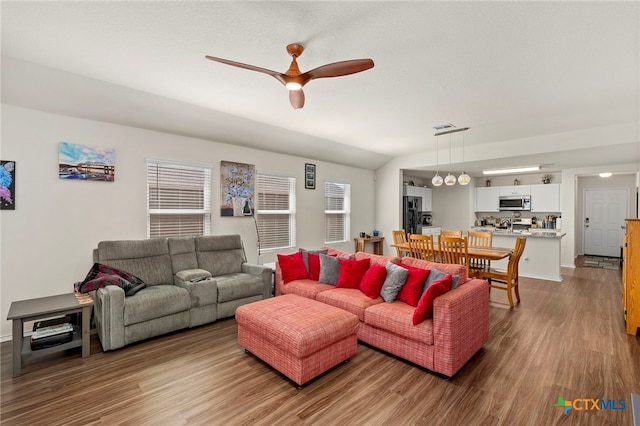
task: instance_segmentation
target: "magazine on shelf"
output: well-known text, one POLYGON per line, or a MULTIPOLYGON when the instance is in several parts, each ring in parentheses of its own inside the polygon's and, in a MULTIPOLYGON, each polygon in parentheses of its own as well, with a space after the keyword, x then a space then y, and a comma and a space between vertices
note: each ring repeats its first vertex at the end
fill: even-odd
POLYGON ((31 336, 31 340, 37 340, 43 338, 61 334, 69 333, 73 333, 73 327, 71 323, 62 323, 38 328, 33 331, 31 336))

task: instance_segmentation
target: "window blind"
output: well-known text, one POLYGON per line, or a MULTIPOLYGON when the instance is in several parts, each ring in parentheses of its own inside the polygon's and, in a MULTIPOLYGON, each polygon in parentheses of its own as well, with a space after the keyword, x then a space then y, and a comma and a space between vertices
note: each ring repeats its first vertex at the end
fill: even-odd
POLYGON ((296 211, 295 178, 288 176, 278 175, 258 172, 257 220, 261 247, 263 249, 281 249, 296 246, 296 226, 295 215, 296 211))
POLYGON ((327 181, 324 186, 325 194, 325 243, 343 242, 348 240, 350 218, 350 184, 331 182, 327 181))
POLYGON ((200 235, 210 235, 211 211, 211 168, 204 166, 173 163, 155 160, 147 160, 147 194, 148 238, 200 235))

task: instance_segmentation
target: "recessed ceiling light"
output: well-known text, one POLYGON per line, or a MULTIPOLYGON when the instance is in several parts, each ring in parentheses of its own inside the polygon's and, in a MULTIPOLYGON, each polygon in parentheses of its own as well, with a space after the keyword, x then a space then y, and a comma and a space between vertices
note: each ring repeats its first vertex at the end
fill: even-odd
POLYGON ((610 172, 601 172, 603 173, 599 173, 599 176, 603 178, 607 178, 612 176, 612 173, 610 172))
POLYGON ((537 171, 539 171, 541 167, 539 166, 525 166, 527 167, 522 167, 502 169, 488 170, 483 171, 483 174, 488 175, 504 174, 519 173, 537 171))

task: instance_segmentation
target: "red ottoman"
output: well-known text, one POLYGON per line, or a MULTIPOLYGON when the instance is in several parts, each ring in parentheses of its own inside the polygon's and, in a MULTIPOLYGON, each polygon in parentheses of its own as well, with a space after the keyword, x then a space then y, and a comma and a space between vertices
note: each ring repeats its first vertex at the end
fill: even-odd
POLYGON ((288 377, 300 386, 324 372, 355 355, 357 351, 357 331, 360 323, 357 316, 338 308, 300 296, 289 294, 244 305, 237 308, 235 317, 238 325, 238 343, 243 347, 288 377))

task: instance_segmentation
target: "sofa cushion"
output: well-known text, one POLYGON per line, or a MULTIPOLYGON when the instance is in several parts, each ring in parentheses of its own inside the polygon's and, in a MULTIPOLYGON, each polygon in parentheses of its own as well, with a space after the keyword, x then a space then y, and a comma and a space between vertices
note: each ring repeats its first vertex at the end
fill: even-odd
POLYGON ((143 289, 138 292, 135 297, 131 297, 125 298, 124 305, 124 325, 127 326, 189 310, 191 305, 191 300, 188 292, 186 289, 173 285, 154 285, 143 289))
POLYGON ((105 241, 99 242, 97 250, 98 262, 122 270, 126 271, 140 278, 149 286, 161 284, 173 284, 173 274, 167 240, 158 238, 157 239, 137 240, 105 241))
POLYGON ((262 296, 264 288, 264 283, 261 277, 243 273, 234 273, 214 277, 217 284, 218 292, 218 303, 232 301, 252 296, 262 296))
POLYGON ((432 262, 411 257, 402 257, 402 263, 412 266, 421 268, 426 269, 437 269, 448 274, 459 277, 459 286, 465 283, 469 280, 467 274, 466 268, 464 265, 454 264, 447 264, 432 262))
POLYGON ((394 301, 397 297, 408 276, 408 270, 397 265, 389 261, 386 266, 387 274, 380 293, 385 302, 390 303, 394 301))
MULTIPOLYGON (((309 262, 309 254, 315 254, 313 255, 324 254, 328 254, 328 250, 324 249, 325 250, 308 250, 300 248, 299 251, 302 252, 304 265, 310 275, 311 273, 311 268, 309 262)), ((316 255, 315 257, 317 259, 318 259, 316 255)))
POLYGON ((335 289, 334 285, 320 283, 314 280, 308 279, 301 279, 290 282, 286 285, 282 286, 281 290, 282 294, 294 294, 312 299, 316 299, 317 294, 326 290, 335 289))
POLYGON ((413 324, 416 325, 433 316, 433 310, 434 300, 447 292, 451 289, 452 279, 451 275, 448 274, 440 280, 433 282, 422 295, 417 307, 415 309, 412 320, 413 324))
POLYGON ((418 268, 407 265, 401 264, 399 266, 409 269, 408 270, 408 276, 397 297, 397 300, 404 302, 411 306, 416 307, 423 292, 423 288, 431 271, 427 269, 418 268))
MULTIPOLYGON (((435 268, 432 268, 428 277, 424 284, 423 288, 423 292, 427 290, 427 289, 431 284, 444 278, 448 274, 435 268)), ((452 276, 452 285, 451 289, 456 288, 459 281, 459 276, 452 276)))
POLYGON ((370 260, 366 258, 361 260, 349 259, 339 259, 340 268, 336 287, 341 288, 352 288, 357 289, 359 286, 362 279, 369 268, 370 260))
POLYGON ((309 278, 313 280, 318 281, 320 272, 320 261, 319 254, 315 253, 308 253, 308 264, 309 278))
POLYGON ((332 306, 337 307, 357 315, 360 321, 364 321, 364 313, 367 308, 383 301, 380 297, 372 299, 363 294, 359 289, 339 288, 334 288, 330 290, 321 292, 316 295, 316 300, 332 306))
POLYGON ((319 254, 320 260, 320 272, 318 281, 322 283, 336 285, 338 280, 340 265, 338 258, 334 256, 328 255, 319 254))
POLYGON ((335 249, 330 247, 324 246, 319 249, 322 250, 326 250, 327 252, 326 254, 330 256, 343 258, 346 259, 353 259, 354 255, 350 253, 335 249))
POLYGON ((198 263, 197 267, 209 271, 215 278, 215 276, 241 272, 242 264, 246 261, 241 239, 239 235, 220 235, 218 236, 199 236, 195 237, 195 241, 196 255, 198 263))
POLYGON ((387 263, 390 262, 397 264, 399 264, 401 259, 399 257, 391 256, 386 256, 365 252, 356 252, 353 257, 357 260, 365 259, 369 259, 371 265, 376 264, 386 266, 387 263))
POLYGON ((277 254, 278 263, 282 273, 283 282, 286 284, 294 280, 309 278, 309 274, 304 264, 302 251, 287 255, 277 254))
POLYGON ((167 239, 169 251, 171 256, 172 268, 174 275, 180 271, 198 269, 198 264, 195 249, 195 241, 193 237, 172 237, 167 239))
POLYGON ((377 264, 373 264, 367 271, 361 281, 359 288, 362 292, 370 298, 374 299, 379 297, 382 286, 386 278, 387 270, 383 265, 377 264))
POLYGON ((401 301, 395 301, 392 303, 382 303, 372 306, 365 311, 364 322, 369 325, 409 339, 429 345, 434 345, 433 324, 433 320, 427 320, 422 322, 417 325, 413 325, 412 320, 415 308, 401 301))

